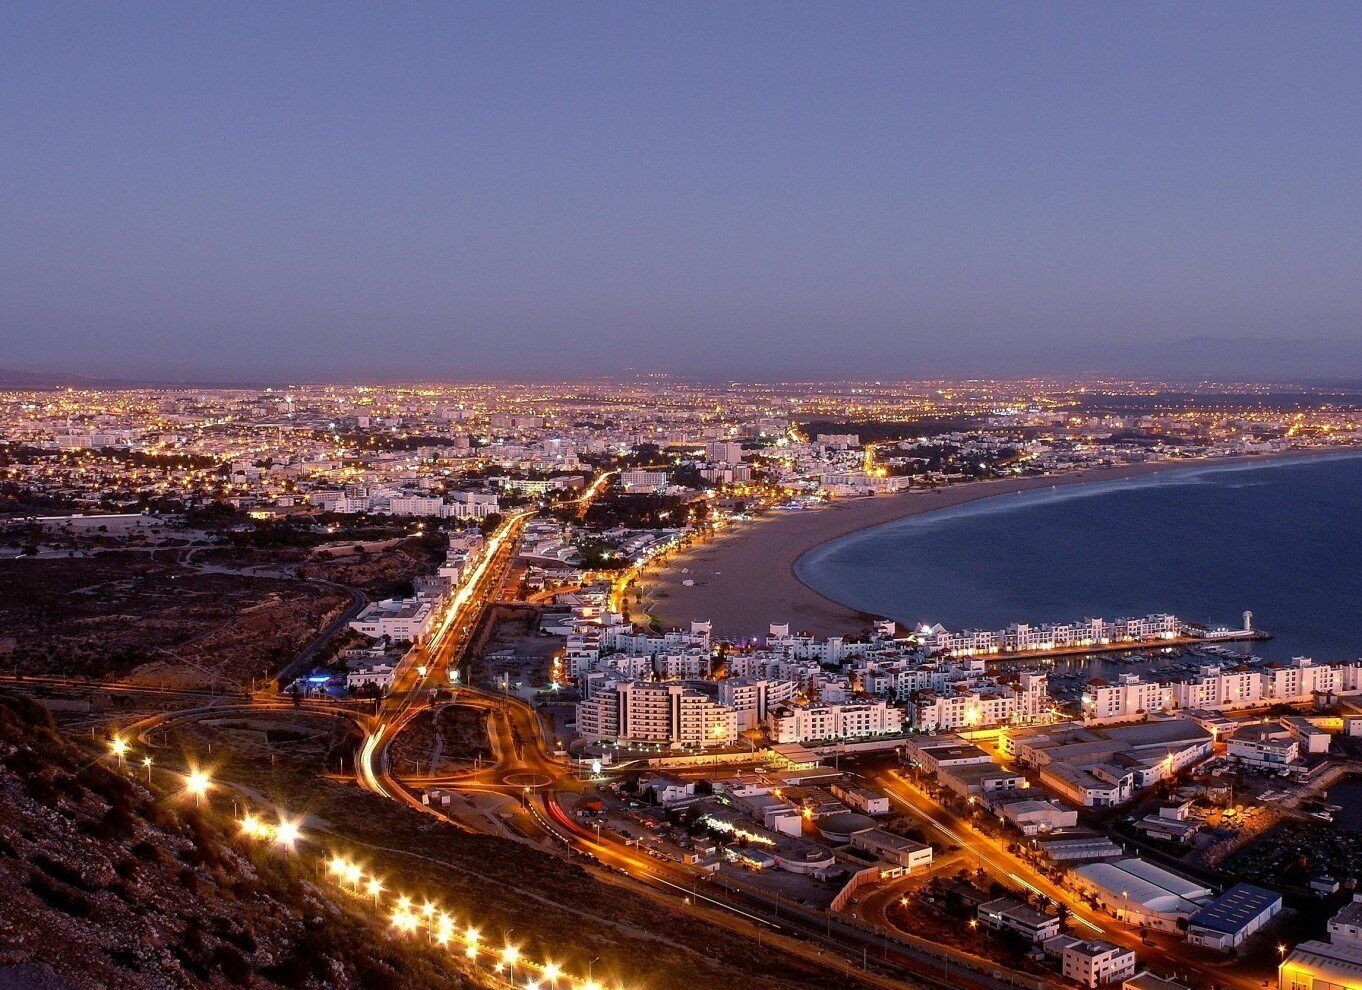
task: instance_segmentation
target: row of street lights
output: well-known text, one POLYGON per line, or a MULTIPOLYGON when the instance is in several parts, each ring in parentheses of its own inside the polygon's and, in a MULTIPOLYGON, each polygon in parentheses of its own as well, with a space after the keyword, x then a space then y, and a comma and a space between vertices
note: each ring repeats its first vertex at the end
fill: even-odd
MULTIPOLYGON (((210 776, 200 769, 194 768, 185 777, 185 791, 196 799, 196 806, 201 806, 202 800, 212 785, 210 776)), ((117 759, 120 769, 124 767, 130 746, 126 739, 115 735, 110 744, 110 752, 117 759)), ((150 755, 146 755, 139 761, 146 770, 148 786, 152 781, 152 768, 155 762, 150 755)))
MULTIPOLYGON (((492 960, 491 970, 507 987, 526 990, 605 990, 590 973, 596 959, 589 961, 587 979, 575 980, 566 976, 558 964, 551 961, 539 963, 524 958, 521 949, 509 940, 513 932, 507 932, 505 945, 499 950, 486 947, 480 929, 471 924, 460 929, 451 915, 427 898, 418 909, 406 894, 391 897, 390 923, 399 933, 411 935, 425 929, 435 944, 445 947, 455 944, 462 945, 465 958, 473 962, 485 956, 492 960), (517 982, 517 965, 528 974, 523 983, 517 982)), ((332 856, 327 863, 327 871, 337 882, 355 893, 369 896, 376 907, 380 905, 385 888, 381 878, 366 873, 361 865, 338 854, 332 856)))
MULTIPOLYGON (((484 947, 479 929, 471 925, 459 931, 450 915, 428 900, 414 910, 410 897, 399 895, 392 899, 391 924, 400 933, 413 934, 425 927, 436 944, 446 946, 453 942, 461 943, 466 958, 472 962, 490 951, 492 972, 513 990, 606 990, 590 973, 597 959, 590 960, 587 979, 574 980, 565 976, 560 966, 553 962, 536 963, 523 958, 519 947, 507 941, 501 950, 489 950, 484 947), (515 983, 517 965, 529 974, 523 983, 515 983)), ((273 822, 248 810, 240 820, 241 834, 247 838, 268 842, 285 851, 294 851, 305 838, 298 821, 280 813, 273 822)), ((362 893, 379 906, 385 890, 382 878, 366 872, 358 863, 338 855, 332 855, 325 868, 335 880, 357 894, 362 893)), ((195 798, 197 807, 214 786, 210 774, 199 768, 192 768, 184 776, 183 793, 195 798)), ((125 766, 130 747, 126 739, 116 735, 110 742, 110 752, 118 761, 120 768, 125 766)), ((152 757, 148 755, 141 760, 151 782, 152 757)))

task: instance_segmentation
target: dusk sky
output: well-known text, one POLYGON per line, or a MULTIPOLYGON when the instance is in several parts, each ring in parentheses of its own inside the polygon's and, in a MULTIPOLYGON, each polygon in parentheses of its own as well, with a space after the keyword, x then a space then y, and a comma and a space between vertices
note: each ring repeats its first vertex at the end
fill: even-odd
POLYGON ((1362 4, 794 4, 71 4, 34 1, 0 5, 0 368, 198 380, 558 378, 639 368, 746 378, 860 376, 883 378, 1089 370, 1362 375, 1362 4))

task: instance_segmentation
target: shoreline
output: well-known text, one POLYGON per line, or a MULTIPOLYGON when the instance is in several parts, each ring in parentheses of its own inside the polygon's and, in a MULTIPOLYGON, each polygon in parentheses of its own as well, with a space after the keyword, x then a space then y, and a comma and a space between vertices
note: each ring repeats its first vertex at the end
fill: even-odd
POLYGON ((1277 454, 1125 465, 1046 476, 997 479, 835 502, 824 508, 773 513, 740 524, 701 546, 674 555, 665 566, 651 570, 636 582, 643 609, 664 627, 685 626, 692 620, 711 620, 716 637, 731 640, 764 639, 770 624, 789 622, 791 630, 821 636, 862 634, 875 617, 819 593, 800 579, 794 568, 805 554, 832 541, 899 520, 1002 495, 1079 484, 1100 484, 1173 471, 1266 465, 1332 454, 1362 453, 1352 448, 1307 448, 1277 454), (681 584, 686 578, 696 581, 691 588, 681 584))

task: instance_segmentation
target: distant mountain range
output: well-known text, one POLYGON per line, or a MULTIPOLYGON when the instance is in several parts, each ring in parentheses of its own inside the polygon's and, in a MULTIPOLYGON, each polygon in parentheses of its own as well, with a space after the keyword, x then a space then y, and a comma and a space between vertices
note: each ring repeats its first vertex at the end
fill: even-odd
POLYGON ((1125 373, 1155 375, 1161 377, 1230 378, 1266 381, 1288 379, 1362 380, 1362 334, 1356 339, 1305 339, 1199 336, 1163 343, 1143 343, 1112 347, 1102 359, 1102 368, 1125 373))
MULTIPOLYGON (((1362 385, 1362 334, 1354 338, 1313 338, 1193 336, 1176 340, 1105 343, 1081 341, 1036 343, 1019 341, 990 348, 985 358, 974 345, 958 345, 944 339, 921 347, 897 371, 891 355, 877 369, 828 369, 821 373, 825 380, 878 379, 912 380, 918 377, 1022 377, 1047 374, 1063 376, 1111 375, 1171 381, 1209 380, 1362 385)), ((354 375, 328 376, 285 368, 280 375, 256 374, 234 380, 195 375, 125 378, 0 368, 0 390, 152 387, 181 388, 255 388, 312 383, 367 384, 414 382, 467 382, 478 377, 467 368, 458 375, 444 376, 431 369, 402 378, 387 375, 377 381, 354 375)), ((773 368, 768 380, 749 374, 735 374, 719 369, 708 375, 658 370, 665 377, 694 381, 820 380, 818 371, 773 368)), ((594 375, 593 379, 631 380, 656 376, 636 369, 623 369, 616 375, 594 375)), ((540 374, 528 373, 524 381, 544 380, 540 374)), ((487 380, 507 380, 502 375, 487 380)))
POLYGON ((94 387, 100 383, 95 379, 84 376, 69 374, 57 374, 4 369, 0 369, 0 389, 24 390, 29 389, 44 389, 68 387, 94 387))

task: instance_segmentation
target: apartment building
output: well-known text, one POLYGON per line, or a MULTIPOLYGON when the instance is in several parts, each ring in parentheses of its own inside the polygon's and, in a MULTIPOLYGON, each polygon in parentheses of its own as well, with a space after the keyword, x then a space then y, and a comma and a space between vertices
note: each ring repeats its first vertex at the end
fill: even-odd
POLYGON ((790 681, 774 681, 757 678, 729 678, 718 682, 718 699, 721 704, 734 711, 737 717, 739 731, 746 731, 758 728, 764 724, 771 706, 790 701, 797 692, 797 685, 790 681))
POLYGON ((937 732, 1008 725, 1028 724, 1039 718, 1047 711, 1049 704, 1046 678, 1044 674, 1023 673, 1018 684, 992 684, 969 688, 959 684, 954 690, 921 692, 905 705, 909 723, 916 731, 937 732))
POLYGON ((695 687, 675 682, 659 683, 628 681, 606 684, 577 706, 577 733, 588 742, 609 742, 624 745, 645 744, 671 747, 718 747, 730 745, 737 740, 738 722, 736 713, 720 704, 695 687))
POLYGON ((1195 710, 1200 709, 1217 710, 1256 706, 1264 703, 1265 681, 1259 672, 1242 665, 1226 670, 1218 665, 1203 665, 1196 675, 1169 681, 1172 703, 1175 708, 1195 710))
POLYGON ((903 712, 881 700, 840 704, 790 704, 777 706, 768 713, 767 724, 772 741, 778 744, 852 739, 897 734, 903 730, 903 712))
POLYGON ((1115 684, 1100 678, 1089 680, 1081 700, 1084 719, 1088 724, 1101 724, 1142 719, 1170 708, 1172 693, 1167 685, 1157 682, 1144 682, 1138 674, 1124 673, 1115 684))

